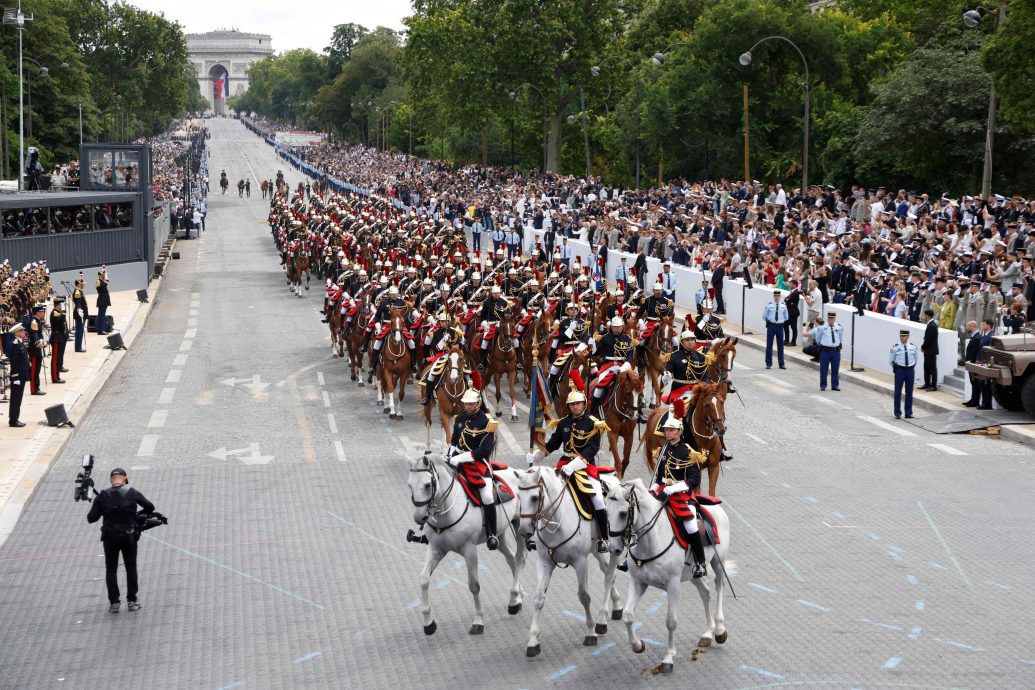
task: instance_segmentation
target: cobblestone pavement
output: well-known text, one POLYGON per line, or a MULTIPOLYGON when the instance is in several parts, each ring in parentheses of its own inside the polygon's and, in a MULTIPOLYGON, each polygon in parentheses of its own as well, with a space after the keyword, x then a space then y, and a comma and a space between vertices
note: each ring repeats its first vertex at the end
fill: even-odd
MULTIPOLYGON (((507 570, 501 556, 481 551, 485 635, 467 635, 473 610, 461 559, 447 556, 432 581, 438 633, 422 634, 416 582, 425 547, 403 542, 411 525, 406 458, 420 453, 424 438, 411 388, 404 421, 390 422, 375 404, 372 391, 351 384, 319 321, 320 285, 299 299, 289 294, 271 244, 260 194, 244 199, 216 192, 202 239, 179 244, 182 260, 172 263, 148 326, 95 403, 0 552, 0 688, 296 688, 599 687, 926 687, 1029 688, 1035 685, 1035 604, 1030 588, 1033 569, 1031 450, 991 437, 934 435, 892 419, 885 396, 847 384, 841 392, 819 392, 815 373, 801 368, 763 370, 759 352, 741 351, 735 373, 745 405, 732 398, 727 405, 729 441, 737 459, 726 465, 719 489, 732 515, 732 582, 740 598, 727 604, 728 642, 691 660, 691 650, 703 627, 700 600, 688 585, 681 606, 677 665, 672 676, 652 676, 662 650, 652 641, 643 656, 631 653, 622 629, 613 625, 597 647, 581 647, 582 625, 572 572, 557 572, 543 616, 543 653, 535 660, 524 657, 532 601, 518 616, 506 615, 507 570), (97 455, 99 485, 115 464, 127 467, 131 481, 170 517, 170 525, 148 532, 140 543, 141 612, 107 614, 98 529, 85 523, 86 505, 72 503, 72 480, 82 453, 97 455)), ((212 177, 272 177, 282 164, 265 144, 231 120, 212 120, 212 177)), ((665 640, 665 597, 650 590, 637 613, 645 638, 665 640)), ((526 431, 522 422, 504 421, 499 458, 517 459, 526 431)), ((534 590, 534 567, 522 576, 526 593, 534 590)))

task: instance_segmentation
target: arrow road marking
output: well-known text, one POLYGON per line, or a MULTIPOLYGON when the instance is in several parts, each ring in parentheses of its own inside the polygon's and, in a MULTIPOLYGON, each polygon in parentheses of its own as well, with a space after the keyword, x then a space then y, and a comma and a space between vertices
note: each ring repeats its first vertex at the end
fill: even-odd
POLYGON ((228 450, 225 446, 207 454, 207 456, 223 461, 232 456, 238 457, 243 463, 248 465, 259 464, 268 464, 273 460, 275 456, 265 456, 260 453, 258 443, 251 443, 248 447, 239 449, 228 450))
POLYGON ((246 388, 254 395, 260 393, 270 386, 270 383, 262 383, 260 375, 253 375, 250 379, 240 378, 231 378, 219 381, 220 384, 234 387, 241 383, 241 388, 246 388))

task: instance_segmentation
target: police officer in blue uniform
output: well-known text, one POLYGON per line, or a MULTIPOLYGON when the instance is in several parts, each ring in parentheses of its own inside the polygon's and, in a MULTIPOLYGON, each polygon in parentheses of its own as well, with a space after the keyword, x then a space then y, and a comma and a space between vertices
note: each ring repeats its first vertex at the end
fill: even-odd
POLYGON ((784 361, 784 325, 789 318, 786 305, 781 301, 781 291, 773 291, 774 299, 764 308, 762 317, 766 325, 767 330, 765 359, 766 369, 771 369, 772 365, 773 343, 775 339, 777 345, 778 363, 780 369, 786 369, 784 361))
POLYGON ((820 354, 820 391, 826 390, 829 370, 831 389, 839 392, 839 370, 843 340, 843 327, 836 322, 836 312, 827 312, 827 322, 813 330, 814 341, 819 348, 820 354))
POLYGON ((900 342, 892 347, 889 356, 889 363, 893 366, 895 380, 894 397, 894 415, 896 419, 900 419, 902 412, 901 400, 903 387, 905 388, 905 415, 907 419, 912 418, 913 389, 915 377, 915 366, 917 362, 917 349, 915 345, 909 342, 909 330, 900 330, 900 342))

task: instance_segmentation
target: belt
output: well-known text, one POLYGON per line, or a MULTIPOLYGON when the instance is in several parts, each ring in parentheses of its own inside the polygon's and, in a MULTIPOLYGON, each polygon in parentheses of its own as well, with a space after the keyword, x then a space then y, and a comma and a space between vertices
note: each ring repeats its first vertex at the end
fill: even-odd
POLYGON ((915 368, 915 364, 906 366, 907 365, 896 365, 898 364, 894 365, 894 370, 905 369, 913 369, 915 368))
POLYGON ((685 380, 673 379, 673 384, 691 385, 695 385, 701 382, 698 380, 685 380))
POLYGON ((839 351, 841 348, 841 346, 819 346, 821 351, 839 351))

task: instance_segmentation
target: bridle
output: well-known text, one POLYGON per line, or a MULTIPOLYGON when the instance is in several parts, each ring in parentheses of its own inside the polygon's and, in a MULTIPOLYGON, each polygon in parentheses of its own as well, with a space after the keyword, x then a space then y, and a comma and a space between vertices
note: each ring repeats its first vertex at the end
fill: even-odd
MULTIPOLYGON (((671 549, 676 540, 674 530, 668 545, 658 553, 648 558, 637 557, 632 550, 643 536, 651 531, 657 523, 665 508, 665 502, 661 501, 658 509, 651 518, 638 529, 633 530, 636 512, 639 506, 636 490, 632 488, 628 500, 628 514, 625 526, 620 531, 608 530, 609 537, 620 537, 627 547, 629 555, 639 568, 640 567, 661 557, 671 549)), ((617 496, 613 495, 610 500, 619 501, 617 496)))
POLYGON ((534 533, 546 549, 548 554, 557 567, 567 567, 567 565, 559 563, 554 559, 554 553, 571 540, 580 532, 582 520, 578 520, 574 531, 566 538, 552 547, 547 544, 543 538, 545 532, 554 533, 560 527, 558 523, 552 531, 544 528, 551 523, 559 508, 567 492, 563 486, 550 504, 543 508, 547 494, 546 488, 541 469, 535 485, 519 485, 517 489, 527 491, 536 490, 537 494, 536 504, 538 507, 534 513, 519 512, 518 517, 522 519, 529 519, 533 521, 534 533))
POLYGON ((616 389, 614 395, 612 395, 607 407, 612 408, 619 417, 625 420, 631 420, 637 409, 633 403, 633 399, 628 400, 628 406, 619 406, 622 401, 623 393, 627 392, 627 387, 632 387, 632 376, 634 372, 630 370, 629 372, 620 372, 617 377, 616 389))
POLYGON ((451 481, 442 495, 438 497, 438 472, 433 462, 427 459, 422 459, 426 466, 414 467, 409 470, 410 474, 427 472, 430 476, 431 490, 429 498, 424 501, 418 501, 414 499, 411 490, 411 503, 416 507, 427 507, 428 517, 425 524, 431 526, 438 535, 459 523, 466 514, 470 505, 470 501, 465 501, 465 508, 459 517, 453 522, 444 526, 436 526, 432 521, 433 517, 451 512, 455 504, 455 500, 450 503, 448 507, 443 508, 442 503, 451 495, 456 484, 457 472, 453 470, 451 481))
POLYGON ((725 415, 718 416, 717 403, 718 393, 712 393, 711 396, 703 396, 697 403, 695 407, 694 413, 691 417, 691 430, 697 437, 705 440, 709 440, 717 437, 721 437, 723 433, 720 429, 724 429, 725 425, 725 415), (697 410, 704 406, 706 407, 710 403, 717 414, 710 414, 705 411, 701 412, 708 424, 707 430, 711 433, 706 434, 697 429, 697 410), (710 400, 705 398, 710 397, 710 400))

